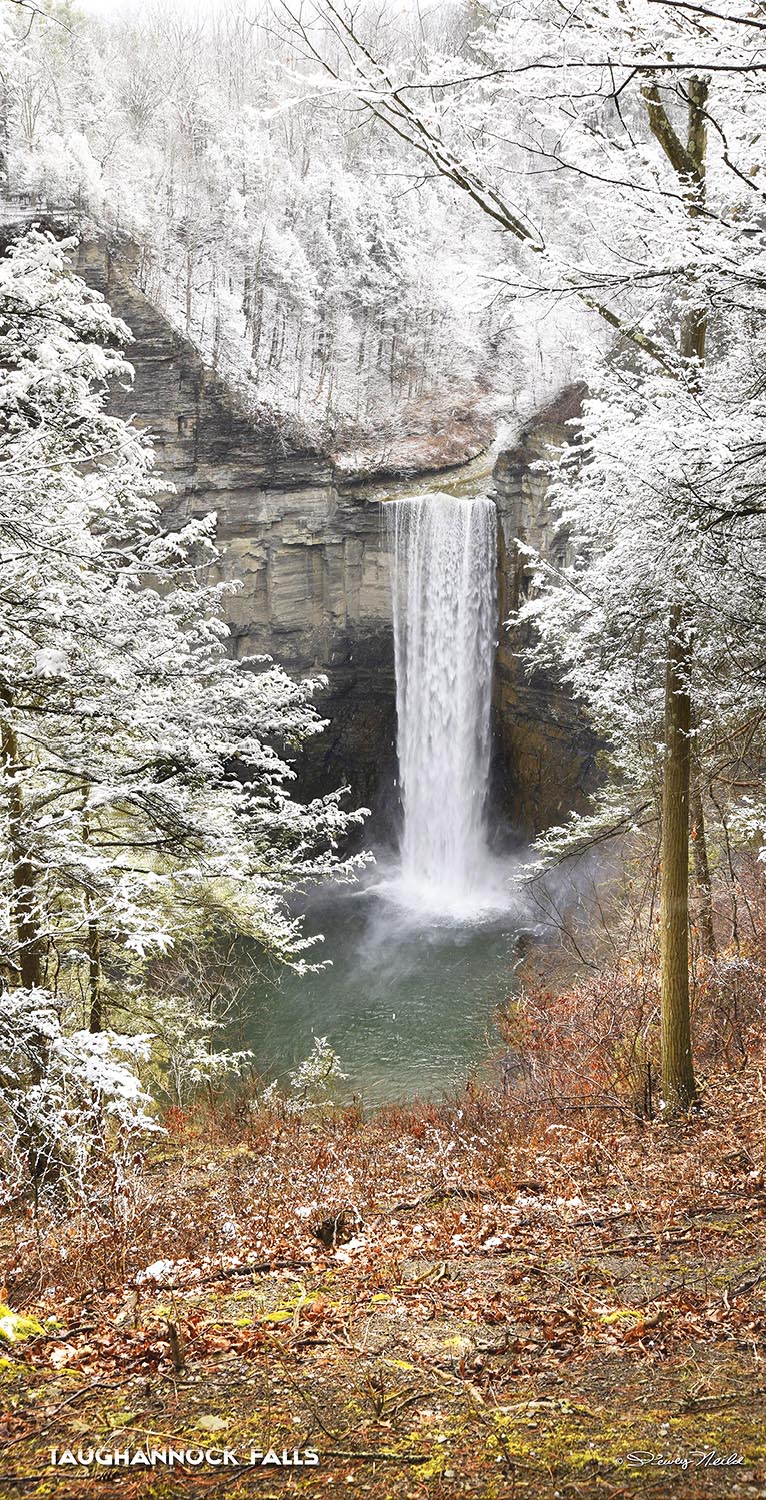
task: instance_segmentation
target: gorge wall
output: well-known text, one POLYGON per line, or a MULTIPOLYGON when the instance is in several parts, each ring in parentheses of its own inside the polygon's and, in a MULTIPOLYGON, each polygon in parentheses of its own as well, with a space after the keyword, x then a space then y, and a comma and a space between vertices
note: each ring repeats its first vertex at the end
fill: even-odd
MULTIPOLYGON (((355 802, 372 807, 384 828, 396 802, 395 689, 388 559, 378 499, 386 491, 341 456, 332 457, 289 439, 265 416, 254 417, 140 290, 131 246, 121 245, 115 254, 102 237, 81 241, 77 269, 107 300, 133 331, 134 385, 113 392, 117 411, 152 431, 159 470, 177 489, 163 504, 169 526, 216 511, 222 575, 240 584, 225 606, 234 652, 240 657, 267 653, 296 676, 325 675, 328 682, 316 701, 329 727, 312 741, 297 767, 303 794, 314 795, 348 781, 355 802)), ((561 819, 572 806, 582 806, 595 780, 595 740, 561 685, 541 673, 527 679, 519 666, 519 633, 501 626, 494 691, 495 800, 506 821, 524 836, 561 819)), ((583 389, 573 386, 530 422, 514 447, 498 456, 494 471, 494 493, 499 515, 499 587, 501 620, 505 619, 529 585, 524 562, 514 540, 519 536, 555 558, 567 544, 555 530, 546 502, 546 480, 533 465, 565 437, 567 419, 577 414, 583 389)), ((474 456, 487 442, 487 433, 460 415, 451 433, 409 433, 390 465, 397 477, 453 466, 474 456)))
POLYGON ((384 782, 394 782, 395 690, 387 561, 378 505, 370 502, 364 485, 340 478, 325 454, 289 442, 269 421, 253 419, 224 384, 139 290, 124 249, 117 258, 101 239, 80 244, 78 271, 103 294, 132 330, 135 341, 128 352, 135 369, 134 385, 112 395, 118 412, 152 431, 159 471, 177 487, 162 505, 169 526, 216 511, 222 576, 241 585, 226 601, 226 615, 237 657, 267 653, 290 672, 303 676, 324 674, 329 682, 316 701, 330 726, 310 743, 299 767, 303 791, 311 795, 349 781, 356 801, 373 805, 384 782))
MULTIPOLYGON (((571 809, 583 811, 597 780, 597 740, 584 715, 560 683, 547 672, 526 673, 518 657, 525 637, 520 627, 501 624, 496 666, 494 697, 498 797, 507 816, 519 833, 529 835, 563 820, 571 809)), ((530 589, 530 571, 517 542, 527 543, 556 566, 571 561, 569 541, 547 502, 548 481, 539 464, 573 437, 569 423, 580 414, 586 387, 575 383, 559 393, 555 400, 531 419, 513 447, 498 454, 493 476, 499 519, 499 611, 501 623, 509 618, 530 589)))

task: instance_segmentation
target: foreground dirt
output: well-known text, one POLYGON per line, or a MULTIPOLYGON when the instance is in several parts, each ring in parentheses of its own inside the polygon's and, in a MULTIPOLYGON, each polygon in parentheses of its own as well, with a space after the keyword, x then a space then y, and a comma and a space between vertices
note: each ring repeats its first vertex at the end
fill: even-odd
POLYGON ((55 1274, 51 1240, 35 1246, 18 1222, 6 1247, 10 1304, 34 1313, 43 1331, 7 1348, 2 1364, 0 1495, 96 1495, 107 1483, 121 1495, 331 1496, 412 1497, 651 1497, 766 1496, 766 1204, 762 1100, 757 1076, 721 1082, 701 1119, 675 1129, 584 1117, 519 1133, 502 1101, 372 1122, 259 1123, 248 1143, 214 1151, 197 1137, 179 1144, 136 1191, 131 1234, 120 1242, 120 1269, 107 1257, 104 1227, 69 1226, 68 1271, 55 1274), (208 1452, 211 1463, 145 1466, 135 1455, 169 1448, 208 1452), (133 1466, 51 1464, 53 1449, 87 1461, 90 1449, 129 1453, 133 1466), (317 1465, 276 1462, 311 1450, 319 1454, 317 1465), (247 1467, 251 1448, 274 1459, 247 1467), (227 1448, 240 1464, 216 1462, 227 1448))

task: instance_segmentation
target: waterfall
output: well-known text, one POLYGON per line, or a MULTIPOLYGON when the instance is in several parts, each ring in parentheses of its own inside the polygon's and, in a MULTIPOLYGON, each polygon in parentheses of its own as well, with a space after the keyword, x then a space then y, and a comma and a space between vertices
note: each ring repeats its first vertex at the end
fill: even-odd
POLYGON ((485 813, 490 763, 490 714, 496 623, 496 510, 487 498, 457 498, 440 492, 386 502, 384 507, 391 548, 399 777, 404 819, 400 851, 402 884, 414 902, 451 914, 479 905, 490 861, 486 843, 485 813))

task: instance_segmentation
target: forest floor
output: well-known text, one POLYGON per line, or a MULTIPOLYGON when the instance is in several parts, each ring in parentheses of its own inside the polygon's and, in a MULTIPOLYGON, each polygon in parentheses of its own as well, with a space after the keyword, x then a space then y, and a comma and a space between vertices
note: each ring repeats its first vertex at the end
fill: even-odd
POLYGON ((766 1497, 766 1113, 762 1073, 755 1065, 710 1082, 701 1114, 682 1124, 640 1123, 620 1114, 587 1110, 535 1113, 488 1092, 440 1109, 427 1105, 362 1119, 355 1110, 312 1119, 253 1115, 246 1122, 181 1126, 106 1214, 34 1231, 29 1218, 6 1225, 1 1246, 10 1305, 39 1321, 1 1360, 0 1495, 95 1497, 107 1483, 120 1497, 240 1496, 419 1500, 466 1496, 546 1500, 562 1497, 766 1497), (184 1464, 144 1466, 148 1448, 185 1450, 184 1464), (130 1456, 132 1466, 87 1463, 91 1448, 130 1456))

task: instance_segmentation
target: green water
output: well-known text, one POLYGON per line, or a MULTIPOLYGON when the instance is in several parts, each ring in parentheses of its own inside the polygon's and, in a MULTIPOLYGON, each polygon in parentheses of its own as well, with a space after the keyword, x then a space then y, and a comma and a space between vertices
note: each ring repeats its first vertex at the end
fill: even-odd
MULTIPOLYGON (((511 859, 498 859, 487 851, 474 880, 457 884, 403 876, 397 857, 380 851, 378 862, 360 885, 324 888, 306 907, 306 932, 325 936, 313 954, 331 963, 321 971, 301 977, 284 970, 277 977, 254 973, 244 992, 242 1043, 253 1051, 256 1069, 265 1080, 286 1084, 289 1072, 312 1051, 314 1037, 327 1037, 347 1076, 339 1095, 346 1102, 357 1096, 366 1107, 418 1098, 440 1099, 463 1088, 469 1078, 490 1074, 501 1043, 494 1019, 498 1007, 513 990, 520 932, 529 932, 511 859)), ((461 498, 485 494, 491 472, 491 458, 487 454, 439 479, 439 490, 461 498)), ((422 495, 423 483, 404 482, 370 487, 368 500, 388 501, 422 495)))
POLYGON ((264 1078, 285 1081, 288 1071, 311 1051, 314 1036, 326 1036, 340 1058, 347 1078, 340 1095, 347 1102, 357 1095, 368 1107, 418 1097, 438 1099, 464 1086, 468 1078, 488 1073, 499 1039, 494 1020, 495 1009, 512 990, 520 924, 510 907, 462 922, 421 921, 375 890, 341 887, 324 892, 308 905, 305 931, 325 935, 315 957, 332 960, 331 966, 302 978, 289 972, 276 979, 259 975, 249 981, 246 993, 245 1043, 254 1051, 256 1068, 264 1078))

